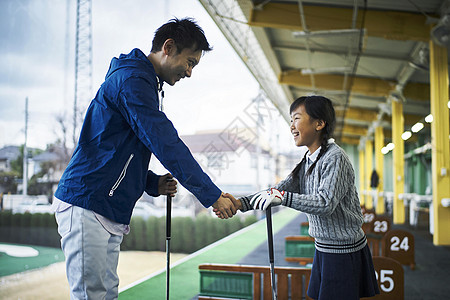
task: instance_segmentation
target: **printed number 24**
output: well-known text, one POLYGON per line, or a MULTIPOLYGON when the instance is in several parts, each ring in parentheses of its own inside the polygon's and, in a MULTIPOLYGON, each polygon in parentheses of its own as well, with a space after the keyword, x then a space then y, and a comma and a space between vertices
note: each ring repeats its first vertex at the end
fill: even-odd
POLYGON ((406 251, 408 251, 409 247, 408 241, 408 237, 404 237, 402 241, 400 241, 400 238, 396 236, 393 236, 390 241, 392 242, 390 249, 392 251, 400 251, 400 249, 406 251))

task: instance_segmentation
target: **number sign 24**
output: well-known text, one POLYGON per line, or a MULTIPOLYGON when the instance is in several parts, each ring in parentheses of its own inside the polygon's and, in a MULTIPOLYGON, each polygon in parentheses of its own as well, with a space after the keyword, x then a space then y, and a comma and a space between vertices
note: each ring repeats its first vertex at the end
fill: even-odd
POLYGON ((402 238, 402 240, 397 236, 393 236, 390 240, 391 244, 390 249, 392 251, 399 251, 401 250, 408 251, 409 249, 408 237, 407 236, 402 238))

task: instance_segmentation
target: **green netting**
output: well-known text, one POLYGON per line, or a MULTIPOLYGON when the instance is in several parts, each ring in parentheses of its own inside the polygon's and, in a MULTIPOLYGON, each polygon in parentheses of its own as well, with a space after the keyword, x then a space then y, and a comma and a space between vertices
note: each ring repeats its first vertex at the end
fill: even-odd
POLYGON ((314 242, 308 241, 286 241, 285 246, 285 256, 288 257, 314 257, 314 253, 315 249, 314 242))
POLYGON ((218 297, 246 299, 253 299, 253 275, 249 273, 227 272, 215 271, 200 271, 200 295, 205 296, 218 297))

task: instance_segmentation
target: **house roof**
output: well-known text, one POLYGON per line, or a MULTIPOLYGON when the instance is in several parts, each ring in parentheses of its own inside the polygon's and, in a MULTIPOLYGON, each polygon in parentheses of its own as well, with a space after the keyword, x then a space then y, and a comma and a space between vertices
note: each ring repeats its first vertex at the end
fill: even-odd
POLYGON ((33 157, 33 160, 37 162, 42 162, 55 161, 60 159, 59 155, 53 152, 46 151, 42 153, 33 157))
MULTIPOLYGON (((257 142, 257 138, 255 134, 248 130, 244 130, 237 132, 223 131, 219 132, 197 133, 193 135, 179 136, 188 147, 192 153, 213 152, 234 152, 244 148, 250 152, 256 152, 257 148, 256 146, 257 142)), ((268 153, 268 151, 263 149, 261 153, 268 153)))
POLYGON ((44 162, 57 161, 62 162, 67 161, 69 157, 66 150, 65 151, 63 147, 57 146, 53 146, 48 149, 40 154, 33 157, 33 160, 37 162, 44 162))
POLYGON ((6 146, 0 149, 0 160, 13 160, 18 159, 16 158, 20 156, 20 150, 19 146, 6 146))

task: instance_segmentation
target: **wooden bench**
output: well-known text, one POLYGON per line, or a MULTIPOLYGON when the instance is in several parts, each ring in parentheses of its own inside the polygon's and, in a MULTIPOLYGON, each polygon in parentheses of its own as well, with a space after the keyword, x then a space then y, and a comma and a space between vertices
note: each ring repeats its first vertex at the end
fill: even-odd
POLYGON ((286 236, 285 239, 285 260, 291 262, 297 262, 303 265, 309 264, 313 262, 315 250, 314 238, 307 236, 286 236))
POLYGON ((367 234, 366 235, 367 239, 367 243, 371 252, 372 256, 384 256, 384 249, 385 249, 383 236, 375 234, 369 233, 367 234))
POLYGON ((303 236, 309 236, 309 222, 302 222, 300 225, 300 235, 303 236))
MULTIPOLYGON (((272 292, 269 266, 232 265, 216 264, 199 264, 200 278, 200 293, 199 300, 212 299, 250 299, 261 300, 272 299, 272 292)), ((303 268, 275 267, 276 282, 278 299, 311 299, 306 294, 311 274, 311 269, 307 268, 303 268)))

